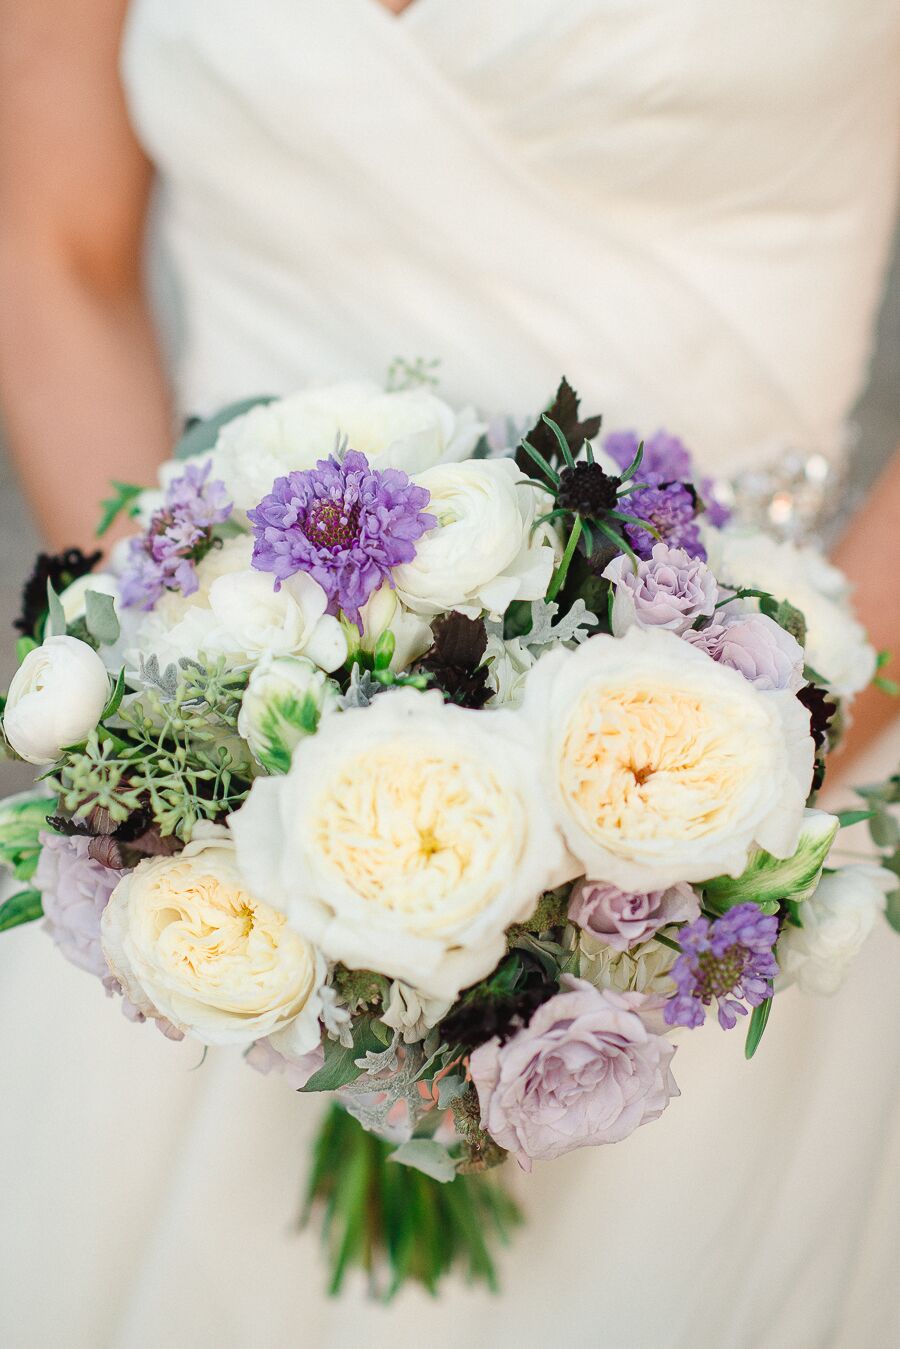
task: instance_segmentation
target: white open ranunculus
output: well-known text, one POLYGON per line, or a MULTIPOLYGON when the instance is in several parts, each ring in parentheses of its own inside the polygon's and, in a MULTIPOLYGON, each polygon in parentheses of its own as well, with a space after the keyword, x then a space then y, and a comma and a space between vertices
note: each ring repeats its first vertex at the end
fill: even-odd
POLYGON ((319 1044, 320 988, 327 972, 323 956, 288 925, 283 915, 248 892, 237 869, 233 843, 225 829, 199 825, 194 838, 179 855, 144 860, 118 883, 101 918, 103 953, 130 1000, 147 1017, 168 1020, 180 1030, 209 1045, 246 1044, 266 1036, 282 1053, 297 1058, 319 1044))
POLYGON ((19 756, 34 765, 45 765, 55 762, 64 747, 82 741, 97 724, 110 695, 109 677, 103 662, 91 646, 73 637, 60 635, 51 637, 26 655, 10 684, 3 721, 6 738, 19 756))
POLYGON ((427 390, 419 389, 389 393, 371 381, 339 383, 305 390, 254 408, 223 426, 212 453, 213 476, 223 481, 239 513, 252 508, 271 490, 275 479, 292 471, 312 468, 317 460, 333 453, 340 438, 346 437, 349 447, 365 455, 375 468, 396 467, 412 475, 439 463, 457 461, 470 456, 484 429, 470 407, 457 412, 427 390))
POLYGON ((316 735, 299 743, 288 776, 257 779, 244 806, 230 819, 240 865, 249 885, 285 911, 294 927, 334 960, 401 979, 427 997, 449 1000, 492 969, 503 954, 505 927, 528 916, 543 890, 575 874, 550 815, 531 748, 532 733, 509 712, 475 712, 442 703, 439 693, 403 689, 378 696, 369 707, 327 717, 316 735))
POLYGON ((732 525, 722 530, 704 530, 710 565, 720 583, 766 590, 778 600, 786 600, 803 613, 807 624, 806 655, 808 663, 841 696, 850 697, 867 686, 876 671, 876 654, 862 625, 853 617, 846 578, 814 549, 787 542, 775 542, 769 535, 732 525))
POLYGON ((549 498, 527 483, 513 459, 496 459, 441 465, 415 476, 415 482, 431 494, 427 509, 439 522, 417 541, 415 559, 394 569, 394 579, 403 602, 413 611, 431 615, 454 609, 474 618, 484 611, 499 617, 513 601, 540 599, 546 594, 555 562, 552 532, 545 528, 531 531, 535 518, 547 509, 549 498))
POLYGON ((288 579, 276 591, 271 574, 249 570, 217 578, 210 587, 209 603, 216 625, 211 639, 213 650, 229 654, 244 653, 252 662, 266 653, 276 656, 303 654, 327 672, 337 669, 347 658, 347 642, 338 619, 326 613, 327 597, 321 586, 306 573, 300 572, 288 579))
POLYGON ((525 701, 518 713, 543 752, 542 774, 570 849, 587 875, 607 881, 624 891, 641 893, 683 882, 700 882, 721 874, 741 875, 754 843, 777 857, 790 857, 796 849, 812 774, 814 749, 809 730, 809 714, 790 691, 759 691, 736 671, 717 664, 670 632, 632 628, 619 640, 603 634, 589 639, 574 651, 557 650, 540 659, 528 674, 525 701))
POLYGON ((806 993, 829 994, 836 992, 844 981, 851 965, 874 927, 878 914, 884 911, 887 895, 898 887, 898 877, 881 866, 864 863, 846 866, 824 876, 815 892, 801 908, 802 927, 786 925, 777 946, 776 957, 781 973, 779 987, 795 983, 806 993))

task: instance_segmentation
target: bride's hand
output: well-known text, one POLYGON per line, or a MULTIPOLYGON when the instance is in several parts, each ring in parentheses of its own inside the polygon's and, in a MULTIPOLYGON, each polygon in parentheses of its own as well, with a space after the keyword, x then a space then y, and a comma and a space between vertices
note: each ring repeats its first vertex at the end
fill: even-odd
POLYGON ((37 519, 53 547, 89 543, 97 517, 97 504, 112 477, 149 483, 171 440, 167 390, 141 282, 142 238, 151 171, 131 131, 118 74, 120 39, 126 0, 0 0, 0 294, 0 397, 8 440, 37 519))

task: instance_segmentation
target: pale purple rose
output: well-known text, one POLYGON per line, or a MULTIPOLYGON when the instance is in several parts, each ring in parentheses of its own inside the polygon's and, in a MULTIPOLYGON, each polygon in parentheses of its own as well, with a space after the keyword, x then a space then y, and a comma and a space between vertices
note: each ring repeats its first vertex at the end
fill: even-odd
POLYGON ((646 994, 599 990, 584 980, 564 976, 564 990, 539 1007, 527 1026, 502 1045, 496 1037, 478 1048, 470 1056, 470 1073, 479 1095, 482 1127, 503 1147, 515 1154, 522 1168, 530 1171, 532 1160, 550 1160, 578 1147, 621 1141, 641 1125, 659 1117, 672 1097, 680 1095, 669 1066, 676 1047, 663 1037, 664 1023, 660 1010, 664 1000, 646 994))
POLYGON ((662 927, 673 922, 691 921, 700 915, 698 897, 688 884, 678 883, 666 889, 642 893, 625 893, 610 884, 583 879, 575 888, 570 898, 568 914, 570 920, 605 944, 619 951, 625 951, 652 936, 662 927))
POLYGON ((704 628, 683 632, 684 639, 707 652, 717 662, 737 670, 750 682, 763 690, 789 690, 795 694, 805 685, 803 649, 794 637, 768 616, 754 611, 736 610, 733 614, 729 612, 731 605, 720 610, 721 617, 704 628))
POLYGON ((682 635, 698 617, 709 617, 714 613, 718 595, 716 580, 706 563, 683 550, 656 542, 649 558, 638 560, 636 565, 627 555, 618 555, 601 574, 613 584, 613 599, 611 619, 613 634, 620 637, 631 626, 665 629, 682 635))
POLYGON ((100 919, 112 893, 124 873, 107 867, 88 856, 90 838, 79 836, 63 836, 45 831, 40 834, 41 851, 34 877, 34 885, 41 893, 46 929, 67 959, 80 968, 101 979, 108 993, 119 991, 118 982, 110 971, 102 950, 100 935, 100 919))
POLYGON ((324 1066, 324 1050, 321 1043, 299 1058, 288 1058, 277 1049, 267 1037, 253 1043, 244 1058, 247 1064, 265 1075, 274 1072, 283 1074, 288 1086, 294 1090, 301 1090, 318 1070, 324 1066))

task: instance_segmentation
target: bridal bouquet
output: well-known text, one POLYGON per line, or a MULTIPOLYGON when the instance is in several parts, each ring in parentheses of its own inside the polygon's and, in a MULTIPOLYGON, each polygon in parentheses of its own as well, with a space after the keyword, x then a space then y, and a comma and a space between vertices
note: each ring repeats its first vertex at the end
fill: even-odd
POLYGON ((0 908, 0 929, 39 918, 66 957, 97 978, 133 1021, 152 1020, 170 1038, 241 1047, 252 1069, 282 1074, 287 1088, 331 1097, 312 1163, 307 1207, 322 1207, 336 1290, 350 1264, 363 1264, 389 1293, 409 1276, 432 1288, 455 1261, 491 1283, 490 1241, 518 1220, 515 1207, 488 1171, 512 1157, 524 1170, 579 1147, 618 1142, 662 1114, 678 1094, 673 1066, 679 1038, 712 1020, 725 1032, 745 1024, 747 1056, 758 1048, 776 992, 791 982, 811 991, 833 990, 881 909, 898 922, 895 780, 843 821, 813 804, 853 695, 875 676, 876 656, 849 609, 844 578, 817 553, 743 529, 674 435, 601 434, 566 383, 531 429, 455 412, 422 385, 391 391, 352 383, 242 404, 189 428, 154 491, 117 483, 100 528, 125 511, 135 530, 99 571, 100 554, 41 555, 25 589, 16 672, 2 712, 6 752, 41 767, 39 788, 0 810, 0 855, 19 883, 0 908), (876 818, 890 867, 828 865, 839 825, 876 818))

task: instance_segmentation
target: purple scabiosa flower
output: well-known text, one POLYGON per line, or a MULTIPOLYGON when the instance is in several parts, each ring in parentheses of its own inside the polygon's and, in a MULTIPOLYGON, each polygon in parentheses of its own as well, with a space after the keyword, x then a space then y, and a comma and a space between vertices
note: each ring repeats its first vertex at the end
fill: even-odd
POLYGON ((717 999, 719 1024, 726 1030, 735 1027, 738 1015, 747 1015, 747 1007, 758 1007, 772 995, 771 981, 779 973, 773 950, 778 934, 778 916, 763 914, 754 903, 736 905, 715 921, 700 917, 682 929, 679 935, 681 952, 670 972, 678 991, 665 1005, 664 1016, 668 1025, 700 1026, 705 1018, 704 1008, 717 999))
MULTIPOLYGON (((644 451, 638 474, 639 480, 655 485, 676 480, 691 480, 693 476, 693 467, 690 453, 678 437, 661 429, 644 442, 644 451)), ((641 438, 632 430, 621 430, 611 433, 604 439, 603 448, 623 471, 634 460, 641 438)))
MULTIPOLYGON (((680 548, 691 557, 706 560, 707 554, 702 542, 697 522, 697 499, 689 487, 680 482, 673 482, 658 486, 651 485, 634 491, 627 498, 628 513, 648 522, 656 531, 660 540, 673 548, 680 548)), ((623 529, 631 545, 638 557, 646 559, 651 557, 654 544, 658 541, 650 531, 628 523, 623 529)))
POLYGON ((198 588, 196 564, 213 546, 212 528, 230 517, 233 506, 221 480, 209 480, 211 462, 201 466, 188 464, 183 475, 173 480, 167 488, 163 505, 152 517, 147 532, 130 541, 128 558, 121 579, 122 605, 149 610, 166 590, 179 590, 187 596, 198 588))
POLYGON ((277 585, 300 570, 309 574, 324 590, 329 599, 329 611, 343 610, 352 621, 360 623, 359 609, 385 581, 391 582, 391 568, 415 559, 415 542, 436 523, 435 517, 422 513, 430 498, 429 491, 412 483, 407 475, 398 469, 373 470, 364 455, 351 450, 340 460, 333 456, 318 461, 314 469, 293 472, 276 480, 271 491, 248 516, 255 531, 253 567, 275 574, 277 585))

